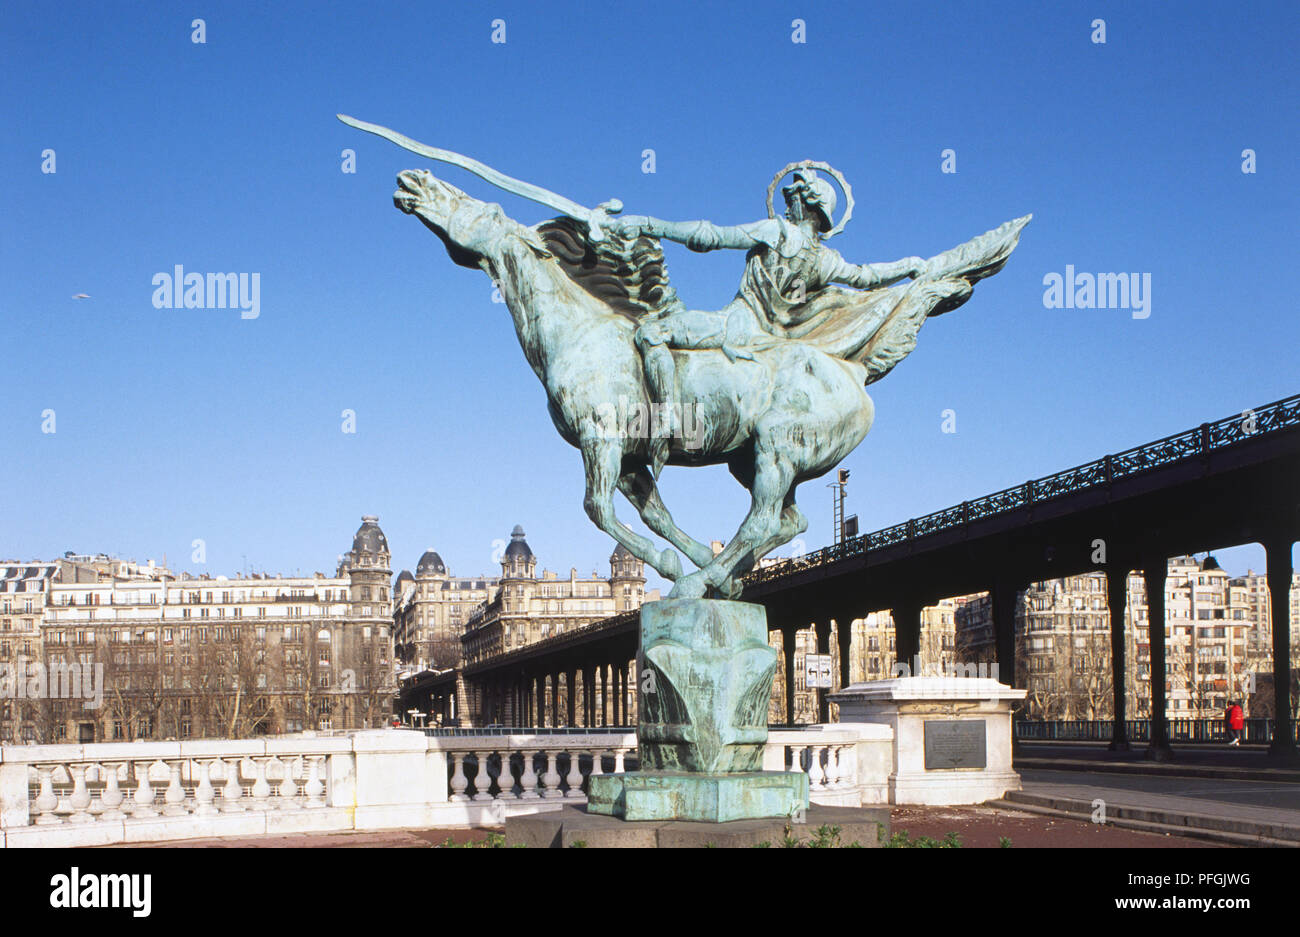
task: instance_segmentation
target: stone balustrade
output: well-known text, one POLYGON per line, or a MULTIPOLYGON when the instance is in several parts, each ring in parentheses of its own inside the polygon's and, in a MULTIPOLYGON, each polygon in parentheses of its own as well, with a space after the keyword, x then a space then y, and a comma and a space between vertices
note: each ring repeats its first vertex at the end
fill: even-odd
POLYGON ((893 732, 887 725, 862 724, 830 724, 797 729, 771 730, 764 753, 763 770, 804 770, 809 774, 809 798, 814 804, 830 806, 855 806, 889 803, 888 779, 893 767, 893 732))
MULTIPOLYGON (((585 803, 588 780, 593 774, 621 773, 636 756, 636 733, 462 735, 432 738, 418 731, 391 729, 323 736, 305 735, 242 740, 211 740, 0 747, 0 846, 86 846, 213 837, 406 828, 458 828, 502 825, 508 816, 558 809, 565 803, 585 803)), ((772 731, 764 755, 764 770, 807 770, 813 803, 839 805, 887 802, 891 736, 889 728, 862 724, 772 731)))

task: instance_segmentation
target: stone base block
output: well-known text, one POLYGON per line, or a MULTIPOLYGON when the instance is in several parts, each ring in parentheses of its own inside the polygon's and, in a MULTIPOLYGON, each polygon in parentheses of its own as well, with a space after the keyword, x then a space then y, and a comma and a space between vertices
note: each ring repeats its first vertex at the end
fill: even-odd
POLYGON ((508 818, 505 827, 506 845, 539 848, 751 848, 766 844, 771 848, 784 847, 787 836, 803 845, 817 839, 821 828, 839 828, 835 842, 841 846, 878 847, 882 837, 888 839, 890 832, 889 809, 810 806, 802 816, 802 823, 784 819, 751 819, 719 823, 682 821, 626 821, 614 817, 592 813, 580 806, 566 805, 561 811, 533 816, 508 818))
POLYGON ((903 774, 892 776, 889 781, 890 802, 899 805, 928 805, 932 806, 978 804, 1002 798, 1006 792, 1021 790, 1021 779, 1016 772, 947 771, 924 774, 903 774))
POLYGON ((617 817, 629 821, 682 820, 719 823, 737 820, 792 817, 809 806, 808 776, 803 772, 759 771, 716 775, 669 772, 638 772, 594 776, 589 780, 588 813, 617 817))

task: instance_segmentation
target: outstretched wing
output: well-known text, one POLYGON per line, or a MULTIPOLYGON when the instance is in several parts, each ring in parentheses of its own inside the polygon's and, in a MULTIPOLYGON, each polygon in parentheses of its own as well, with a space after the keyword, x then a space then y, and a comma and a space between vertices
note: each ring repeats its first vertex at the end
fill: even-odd
POLYGON ((618 313, 636 322, 645 316, 655 314, 678 302, 676 294, 670 284, 662 248, 658 239, 643 234, 635 238, 624 238, 607 229, 601 242, 591 242, 586 224, 568 217, 560 217, 538 225, 535 229, 560 266, 575 283, 618 313))
POLYGON ((808 343, 819 350, 865 366, 867 385, 885 376, 916 347, 918 333, 927 319, 959 307, 970 298, 975 283, 1001 270, 1017 244, 1020 233, 1031 215, 1010 222, 928 260, 922 274, 914 282, 862 292, 829 286, 808 299, 809 309, 798 326, 786 330, 786 337, 808 343))

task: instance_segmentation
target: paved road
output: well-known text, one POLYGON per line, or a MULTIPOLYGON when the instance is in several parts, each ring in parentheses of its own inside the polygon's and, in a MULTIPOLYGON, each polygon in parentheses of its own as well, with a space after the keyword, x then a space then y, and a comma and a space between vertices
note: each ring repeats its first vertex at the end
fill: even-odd
POLYGON ((1289 782, 1223 780, 1204 778, 1159 777, 1096 772, 1026 769, 1021 772, 1024 791, 1091 801, 1100 798, 1112 804, 1168 810, 1184 814, 1201 814, 1300 827, 1300 784, 1289 782))
MULTIPOLYGON (((1174 756, 1171 765, 1201 766, 1276 771, 1288 769, 1269 757, 1266 746, 1229 747, 1225 745, 1193 744, 1174 744, 1172 749, 1174 756)), ((1035 742, 1023 741, 1018 746, 1017 757, 1037 759, 1048 758, 1075 761, 1095 761, 1149 765, 1146 743, 1133 743, 1133 749, 1127 752, 1110 752, 1106 743, 1077 742, 1072 743, 1035 742)), ((1300 770, 1292 768, 1297 780, 1300 780, 1300 770)))

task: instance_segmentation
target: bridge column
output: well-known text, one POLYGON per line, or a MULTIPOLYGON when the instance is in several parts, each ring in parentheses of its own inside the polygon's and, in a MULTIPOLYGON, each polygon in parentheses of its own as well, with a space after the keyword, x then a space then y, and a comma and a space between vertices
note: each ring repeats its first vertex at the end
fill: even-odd
POLYGON ((611 690, 611 666, 604 663, 601 667, 601 717, 603 726, 611 726, 610 712, 613 702, 613 694, 611 690))
POLYGON ((1016 660, 1015 647, 1015 615, 1019 591, 1015 584, 1008 580, 998 580, 991 589, 991 606, 999 682, 1013 688, 1017 686, 1016 660))
POLYGON ((617 678, 616 669, 612 663, 607 663, 602 666, 602 672, 604 676, 604 704, 606 708, 606 725, 611 726, 617 724, 617 678))
POLYGON ((636 659, 634 657, 627 665, 632 685, 630 699, 629 724, 634 726, 638 724, 641 704, 640 687, 643 675, 636 659))
POLYGON ((618 663, 620 683, 620 725, 630 725, 629 710, 629 664, 625 659, 618 663))
POLYGON ((1126 648, 1125 617, 1128 593, 1128 566, 1112 563, 1107 572, 1107 597, 1111 637, 1113 698, 1113 717, 1112 740, 1108 749, 1114 751, 1130 751, 1126 722, 1126 648))
MULTIPOLYGON (((814 630, 818 655, 827 655, 830 651, 830 638, 831 622, 829 618, 813 623, 814 630)), ((829 691, 819 687, 816 691, 817 705, 817 714, 818 723, 825 724, 830 722, 829 713, 829 691)))
POLYGON ((840 689, 847 688, 851 683, 851 676, 853 624, 852 615, 836 617, 836 623, 837 639, 840 663, 840 689))
POLYGON ((1146 757, 1159 761, 1169 760, 1172 756, 1168 735, 1166 668, 1166 602, 1167 558, 1161 555, 1145 559, 1143 574, 1146 588, 1148 613, 1148 634, 1150 643, 1151 687, 1151 700, 1150 743, 1146 757))
POLYGON ((545 727, 546 721, 546 676, 540 673, 536 678, 535 701, 535 727, 545 727))
POLYGON ((566 726, 573 727, 577 725, 576 719, 575 680, 576 672, 574 668, 570 667, 566 672, 565 676, 566 682, 566 726))
POLYGON ((615 674, 615 686, 617 693, 616 699, 617 703, 614 715, 614 721, 616 725, 621 726, 626 724, 626 704, 627 676, 624 664, 616 662, 613 666, 615 674))
POLYGON ((920 619, 922 606, 919 601, 910 599, 895 606, 891 610, 895 632, 895 668, 900 664, 906 664, 906 674, 912 676, 920 676, 920 619))
POLYGON ((794 725, 794 669, 796 638, 796 629, 792 627, 784 627, 780 629, 782 636, 782 650, 784 661, 785 719, 787 725, 794 725))
POLYGON ((590 663, 584 663, 582 668, 584 727, 595 727, 595 669, 590 663))
POLYGON ((1270 598, 1273 656, 1274 702, 1274 730, 1269 752, 1270 757, 1285 761, 1298 759, 1291 712, 1290 619, 1290 591, 1293 572, 1291 557, 1291 536, 1279 536, 1266 542, 1266 572, 1270 598))
POLYGON ((560 700, 559 677, 558 671, 553 671, 550 676, 551 688, 551 727, 559 727, 560 723, 560 700))

